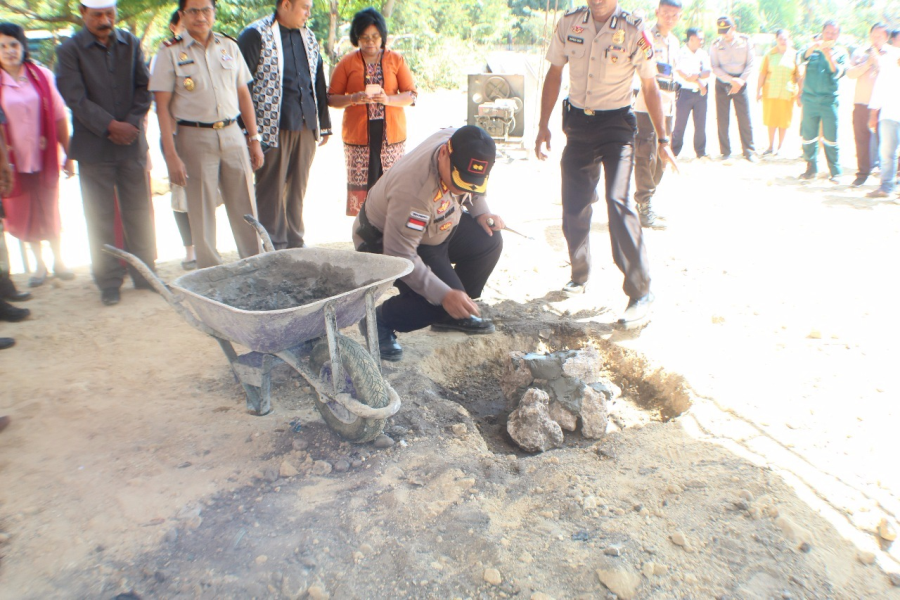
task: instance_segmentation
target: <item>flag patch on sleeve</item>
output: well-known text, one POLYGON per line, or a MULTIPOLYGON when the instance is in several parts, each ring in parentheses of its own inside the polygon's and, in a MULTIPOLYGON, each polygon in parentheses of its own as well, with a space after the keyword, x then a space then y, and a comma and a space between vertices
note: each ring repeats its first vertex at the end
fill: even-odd
POLYGON ((411 229, 418 231, 424 231, 430 218, 430 216, 418 212, 412 211, 408 219, 406 226, 411 229))

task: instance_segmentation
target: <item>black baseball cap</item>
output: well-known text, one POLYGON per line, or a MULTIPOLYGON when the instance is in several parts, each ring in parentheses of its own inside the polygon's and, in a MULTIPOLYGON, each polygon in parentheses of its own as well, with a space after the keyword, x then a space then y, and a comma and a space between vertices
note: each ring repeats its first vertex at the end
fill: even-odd
POLYGON ((728 30, 734 27, 734 21, 728 16, 723 16, 717 19, 717 30, 719 34, 723 34, 728 32, 728 30))
POLYGON ((451 176, 453 185, 460 189, 476 193, 482 193, 486 191, 488 177, 496 158, 496 144, 486 131, 476 126, 468 125, 458 129, 451 137, 448 142, 448 146, 451 164, 451 176))

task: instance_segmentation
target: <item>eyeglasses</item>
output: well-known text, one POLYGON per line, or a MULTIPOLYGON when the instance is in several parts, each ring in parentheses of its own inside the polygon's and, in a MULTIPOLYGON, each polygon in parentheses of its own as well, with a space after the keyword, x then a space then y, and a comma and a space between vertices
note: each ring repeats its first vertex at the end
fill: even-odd
POLYGON ((376 34, 375 35, 367 36, 359 36, 359 38, 358 38, 360 42, 378 42, 382 39, 380 35, 376 34))
POLYGON ((183 10, 184 14, 192 18, 195 18, 199 16, 210 17, 215 11, 215 9, 211 7, 205 7, 203 8, 192 8, 183 10))

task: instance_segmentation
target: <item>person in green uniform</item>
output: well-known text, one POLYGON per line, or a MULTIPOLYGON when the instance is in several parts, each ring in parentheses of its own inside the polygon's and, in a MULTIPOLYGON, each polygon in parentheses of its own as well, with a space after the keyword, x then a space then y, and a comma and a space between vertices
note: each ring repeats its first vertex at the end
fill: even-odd
POLYGON ((804 157, 807 162, 807 169, 799 178, 806 180, 813 179, 817 173, 817 159, 819 133, 821 125, 824 148, 832 183, 838 183, 842 172, 839 162, 839 151, 837 142, 838 120, 838 97, 839 79, 845 74, 848 61, 847 50, 835 44, 840 33, 840 28, 834 20, 825 21, 821 35, 803 54, 802 61, 805 65, 805 74, 801 84, 801 93, 800 98, 802 109, 801 132, 804 157))

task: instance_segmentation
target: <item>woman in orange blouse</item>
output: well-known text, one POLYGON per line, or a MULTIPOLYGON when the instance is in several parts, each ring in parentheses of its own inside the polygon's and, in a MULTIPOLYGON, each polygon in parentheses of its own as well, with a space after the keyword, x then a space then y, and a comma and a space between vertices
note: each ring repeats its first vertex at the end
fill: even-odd
POLYGON ((358 50, 348 53, 335 67, 328 92, 328 106, 344 109, 342 132, 348 176, 346 214, 351 217, 357 215, 367 196, 368 191, 405 151, 406 127, 404 107, 412 105, 416 98, 416 88, 411 72, 402 56, 386 48, 387 26, 383 16, 372 7, 359 12, 354 16, 350 30, 350 41, 358 50))

